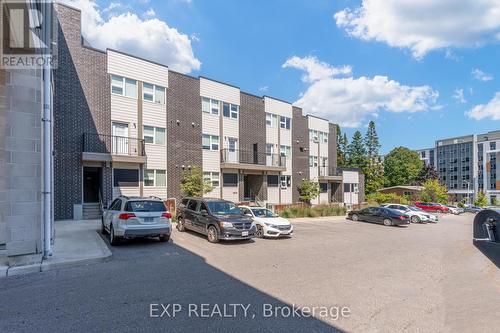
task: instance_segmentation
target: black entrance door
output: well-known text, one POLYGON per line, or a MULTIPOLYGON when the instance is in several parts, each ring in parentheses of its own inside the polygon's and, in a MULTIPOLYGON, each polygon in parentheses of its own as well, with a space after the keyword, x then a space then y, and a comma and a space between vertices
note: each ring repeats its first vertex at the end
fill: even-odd
POLYGON ((95 167, 84 167, 83 172, 83 203, 95 203, 99 202, 99 195, 101 180, 101 168, 95 167))

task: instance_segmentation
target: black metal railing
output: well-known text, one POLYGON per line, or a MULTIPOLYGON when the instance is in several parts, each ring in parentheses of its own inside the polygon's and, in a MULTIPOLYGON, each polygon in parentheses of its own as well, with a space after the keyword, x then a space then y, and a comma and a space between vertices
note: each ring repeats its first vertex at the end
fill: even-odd
POLYGON ((322 176, 342 176, 342 169, 337 167, 328 167, 320 166, 319 169, 319 175, 322 176))
POLYGON ((106 153, 116 155, 145 156, 145 143, 143 139, 132 138, 119 136, 106 135, 102 134, 84 133, 82 145, 82 151, 92 153, 106 153))
POLYGON ((275 154, 255 151, 250 151, 235 149, 221 149, 221 163, 228 163, 247 164, 267 166, 280 167, 286 167, 286 157, 279 154, 275 154))

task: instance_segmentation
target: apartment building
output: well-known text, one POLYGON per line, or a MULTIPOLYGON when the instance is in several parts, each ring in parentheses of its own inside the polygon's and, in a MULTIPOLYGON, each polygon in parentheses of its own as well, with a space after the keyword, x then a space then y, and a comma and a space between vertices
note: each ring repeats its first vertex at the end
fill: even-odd
POLYGON ((288 102, 268 96, 257 96, 241 91, 239 87, 205 77, 194 77, 172 71, 168 67, 115 50, 98 50, 90 47, 81 35, 81 14, 79 10, 59 4, 57 10, 60 29, 59 38, 59 67, 54 74, 55 219, 88 218, 98 215, 99 202, 106 202, 119 195, 153 195, 164 199, 181 197, 180 183, 184 174, 195 167, 201 167, 205 179, 213 184, 213 189, 207 196, 218 197, 237 202, 251 201, 264 205, 292 204, 299 201, 298 187, 303 180, 309 179, 320 182, 321 193, 313 204, 334 202, 356 204, 364 200, 364 177, 359 171, 336 168, 336 127, 327 120, 310 115, 303 115, 302 110, 288 102))
POLYGON ((455 201, 467 200, 472 201, 476 198, 479 191, 485 192, 490 202, 495 198, 500 199, 500 183, 498 180, 500 175, 497 174, 497 158, 499 157, 500 131, 494 131, 482 134, 477 134, 437 140, 435 148, 418 150, 419 156, 426 164, 434 166, 439 175, 441 181, 448 187, 449 193, 455 201))

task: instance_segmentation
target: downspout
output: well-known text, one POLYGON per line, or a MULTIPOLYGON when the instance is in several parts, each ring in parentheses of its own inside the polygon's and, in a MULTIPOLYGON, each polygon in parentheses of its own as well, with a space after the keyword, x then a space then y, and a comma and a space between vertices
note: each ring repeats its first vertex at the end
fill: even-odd
MULTIPOLYGON (((51 208, 52 197, 51 188, 52 181, 51 158, 51 98, 52 96, 50 54, 47 53, 43 55, 45 59, 43 69, 43 115, 42 119, 43 135, 43 214, 44 236, 44 258, 49 258, 52 254, 51 237, 52 231, 51 208)), ((52 13, 52 3, 48 2, 44 4, 44 42, 50 53, 52 44, 51 35, 52 13)))

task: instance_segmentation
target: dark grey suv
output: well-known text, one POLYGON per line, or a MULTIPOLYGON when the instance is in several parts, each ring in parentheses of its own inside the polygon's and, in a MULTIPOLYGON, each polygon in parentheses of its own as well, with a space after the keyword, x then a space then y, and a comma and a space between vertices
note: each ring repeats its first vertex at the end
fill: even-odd
POLYGON ((242 211, 232 202, 220 199, 210 198, 183 198, 177 209, 177 227, 180 232, 188 229, 206 235, 209 242, 215 243, 221 240, 243 240, 255 237, 256 226, 250 217, 244 215, 242 211))

